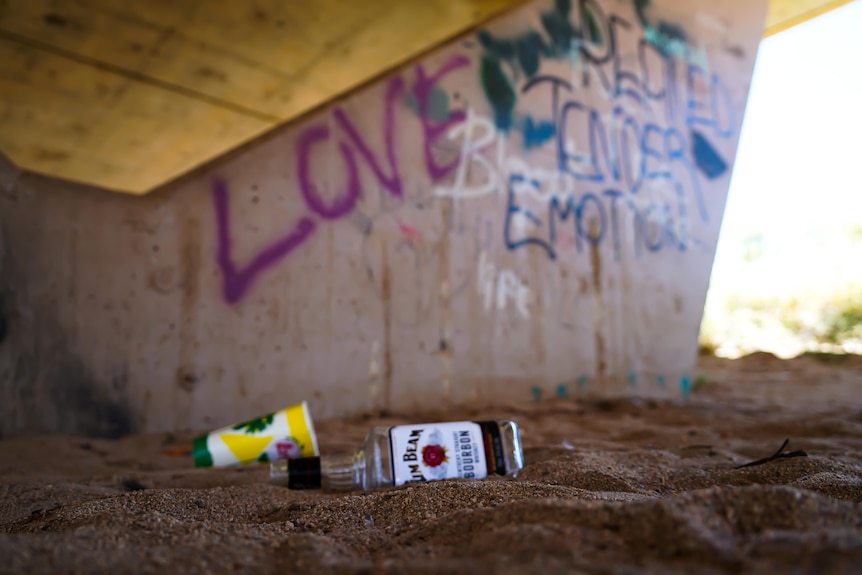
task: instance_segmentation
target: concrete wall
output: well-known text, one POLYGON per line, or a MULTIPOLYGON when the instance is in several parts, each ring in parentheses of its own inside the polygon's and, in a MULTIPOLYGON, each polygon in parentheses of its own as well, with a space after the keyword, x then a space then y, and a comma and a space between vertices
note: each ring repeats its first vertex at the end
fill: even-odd
POLYGON ((538 1, 520 9, 170 187, 140 199, 115 195, 3 169, 0 203, 0 308, 6 327, 0 345, 0 426, 3 434, 50 431, 113 435, 129 431, 215 427, 308 398, 315 417, 466 402, 530 401, 587 390, 654 392, 684 390, 696 356, 697 334, 766 2, 638 2, 588 0, 569 11, 568 2, 538 1))

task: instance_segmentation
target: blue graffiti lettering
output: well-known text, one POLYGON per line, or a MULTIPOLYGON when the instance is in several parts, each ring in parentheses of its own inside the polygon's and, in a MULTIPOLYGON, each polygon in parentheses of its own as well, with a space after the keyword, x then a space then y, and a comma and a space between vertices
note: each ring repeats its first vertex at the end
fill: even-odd
POLYGON ((702 134, 696 130, 691 130, 692 146, 692 153, 697 167, 708 179, 714 179, 719 177, 727 171, 728 165, 719 154, 702 134))

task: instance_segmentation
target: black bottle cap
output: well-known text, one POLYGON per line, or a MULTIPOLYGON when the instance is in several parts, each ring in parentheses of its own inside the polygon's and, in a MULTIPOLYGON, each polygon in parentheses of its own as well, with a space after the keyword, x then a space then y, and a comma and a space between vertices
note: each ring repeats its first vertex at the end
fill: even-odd
POLYGON ((319 489, 321 486, 321 466, 319 457, 311 457, 307 458, 288 459, 288 488, 293 489, 319 489))

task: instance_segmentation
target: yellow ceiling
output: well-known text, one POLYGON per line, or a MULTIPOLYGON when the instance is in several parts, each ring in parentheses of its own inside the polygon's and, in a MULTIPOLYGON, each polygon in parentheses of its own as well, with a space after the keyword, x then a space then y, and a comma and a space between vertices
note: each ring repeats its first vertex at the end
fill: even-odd
MULTIPOLYGON (((279 0, 0 0, 0 150, 21 168, 123 192, 141 195, 390 69, 524 0, 316 0, 308 3, 279 0)), ((766 34, 775 33, 841 5, 850 0, 771 0, 766 34)))

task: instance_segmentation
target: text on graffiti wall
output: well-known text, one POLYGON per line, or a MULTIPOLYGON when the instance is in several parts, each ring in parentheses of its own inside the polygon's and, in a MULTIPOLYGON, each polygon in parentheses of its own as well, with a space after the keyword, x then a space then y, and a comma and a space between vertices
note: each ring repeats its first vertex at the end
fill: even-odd
MULTIPOLYGON (((646 3, 634 0, 631 17, 605 13, 595 0, 555 1, 553 9, 539 13, 541 26, 513 38, 485 30, 438 66, 422 63, 384 82, 379 112, 380 124, 373 128, 358 109, 367 109, 379 92, 374 89, 354 97, 362 106, 336 106, 323 118, 300 128, 294 142, 295 185, 289 191, 300 195, 306 212, 285 225, 285 232, 241 265, 235 259, 229 183, 217 178, 212 189, 217 225, 217 258, 226 302, 239 302, 261 275, 313 238, 322 222, 339 220, 352 213, 370 188, 379 189, 395 200, 404 199, 408 183, 426 187, 438 201, 464 201, 485 197, 497 198, 500 211, 493 217, 502 246, 511 251, 532 250, 553 262, 567 246, 576 252, 609 241, 618 260, 630 245, 635 256, 662 250, 686 251, 699 242, 694 232, 699 222, 710 223, 709 183, 727 174, 729 166, 718 145, 734 136, 738 120, 728 89, 719 75, 710 71, 703 50, 693 45, 682 29, 664 21, 652 22, 646 3), (408 146, 416 145, 425 168, 421 176, 403 166, 408 146), (322 165, 338 175, 339 190, 321 184, 322 165), (421 142, 406 141, 406 122, 419 122, 421 142), (475 96, 460 108, 452 106, 454 91, 475 96), (459 153, 440 155, 445 146, 459 153)), ((516 277, 505 277, 522 315, 526 305, 516 277)), ((494 271, 494 264, 484 261, 481 269, 494 271)), ((480 287, 487 303, 492 293, 480 287)))

